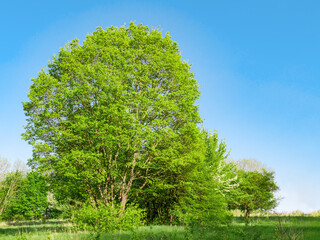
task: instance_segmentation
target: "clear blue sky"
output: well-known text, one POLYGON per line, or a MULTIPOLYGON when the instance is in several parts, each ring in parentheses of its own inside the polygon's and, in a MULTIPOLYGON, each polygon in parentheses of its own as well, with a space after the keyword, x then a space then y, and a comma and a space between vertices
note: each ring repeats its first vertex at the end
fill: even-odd
POLYGON ((105 28, 112 25, 119 26, 132 21, 151 26, 161 26, 164 32, 169 32, 179 44, 183 57, 193 65, 192 69, 201 85, 200 111, 206 128, 218 131, 220 137, 224 139, 231 150, 232 159, 255 158, 275 170, 277 182, 282 190, 278 193, 284 198, 277 210, 288 211, 297 209, 308 211, 320 209, 320 176, 319 172, 320 140, 320 43, 319 11, 320 5, 317 1, 288 1, 284 0, 252 1, 105 1, 12 1, 1 3, 0 12, 1 32, 0 49, 0 155, 14 161, 18 159, 25 161, 31 157, 31 147, 21 140, 25 118, 21 102, 27 100, 27 94, 31 81, 54 54, 67 42, 76 37, 82 40, 98 26, 105 28))

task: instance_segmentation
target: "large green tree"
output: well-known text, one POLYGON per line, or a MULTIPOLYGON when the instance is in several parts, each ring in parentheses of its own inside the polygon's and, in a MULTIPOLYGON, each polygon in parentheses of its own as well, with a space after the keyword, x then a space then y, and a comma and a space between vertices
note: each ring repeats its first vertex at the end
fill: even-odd
POLYGON ((48 65, 48 71, 42 70, 34 80, 29 91, 29 100, 23 104, 28 123, 23 137, 33 145, 33 157, 30 161, 31 166, 49 175, 52 181, 51 186, 56 186, 61 195, 71 194, 82 200, 90 200, 93 205, 121 203, 122 208, 155 178, 180 176, 190 170, 199 157, 198 142, 201 137, 197 124, 201 121, 195 101, 199 98, 198 86, 187 62, 183 61, 177 45, 167 33, 164 37, 159 29, 150 29, 145 25, 131 23, 128 27, 111 27, 104 30, 100 27, 92 34, 88 35, 82 44, 76 39, 67 44, 48 65))

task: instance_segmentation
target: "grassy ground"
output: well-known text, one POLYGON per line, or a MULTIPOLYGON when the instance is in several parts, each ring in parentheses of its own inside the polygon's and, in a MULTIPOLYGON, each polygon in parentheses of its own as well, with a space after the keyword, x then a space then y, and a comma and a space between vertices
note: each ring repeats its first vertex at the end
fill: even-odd
POLYGON ((228 226, 216 228, 202 227, 203 228, 195 227, 167 226, 149 226, 143 227, 133 232, 102 233, 98 234, 94 234, 87 232, 76 232, 72 230, 72 226, 67 222, 62 221, 32 222, 4 223, 0 223, 0 240, 49 240, 71 240, 94 239, 133 240, 137 239, 141 240, 172 239, 215 239, 238 240, 263 239, 267 240, 274 239, 316 240, 320 240, 320 217, 309 217, 305 216, 297 217, 280 217, 273 216, 269 217, 253 217, 251 223, 246 226, 240 218, 235 218, 232 224, 228 226))

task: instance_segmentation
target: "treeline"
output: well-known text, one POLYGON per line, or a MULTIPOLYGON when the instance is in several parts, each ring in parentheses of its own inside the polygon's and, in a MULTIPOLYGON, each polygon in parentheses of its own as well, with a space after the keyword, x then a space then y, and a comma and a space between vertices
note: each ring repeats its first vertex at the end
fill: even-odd
POLYGON ((96 204, 91 203, 89 194, 79 195, 77 182, 73 187, 68 181, 68 185, 54 185, 47 175, 32 171, 15 169, 10 171, 8 161, 4 159, 0 160, 1 169, 0 194, 0 219, 5 220, 29 220, 59 218, 65 218, 75 221, 81 229, 99 229, 108 231, 118 229, 127 229, 135 226, 139 226, 142 222, 150 224, 180 224, 189 223, 214 224, 229 223, 232 217, 232 210, 237 209, 243 211, 245 219, 248 220, 250 213, 256 210, 269 210, 275 207, 277 202, 273 194, 278 188, 274 180, 274 173, 259 162, 251 159, 243 159, 235 162, 228 159, 229 154, 226 145, 223 141, 219 141, 218 134, 202 130, 201 135, 203 147, 202 157, 195 162, 191 172, 183 172, 173 178, 161 179, 161 182, 151 182, 143 189, 133 189, 126 209, 122 209, 120 204, 116 202, 112 205, 105 205, 101 198, 96 204))
POLYGON ((238 168, 237 164, 227 161, 228 151, 225 142, 219 141, 217 133, 211 133, 199 127, 202 122, 196 102, 200 96, 199 87, 189 64, 183 60, 177 43, 172 40, 169 34, 163 35, 159 29, 150 28, 141 24, 130 23, 128 27, 110 27, 105 30, 99 27, 93 34, 89 34, 81 45, 78 38, 67 44, 48 64, 47 70, 42 70, 35 79, 29 89, 28 101, 23 104, 27 120, 23 138, 33 146, 33 155, 29 162, 31 169, 47 181, 48 190, 57 202, 72 210, 72 219, 81 229, 97 228, 101 230, 124 229, 144 223, 188 223, 210 224, 227 223, 231 218, 230 209, 238 208, 244 211, 247 219, 254 209, 269 209, 275 206, 273 192, 277 189, 273 173, 262 169, 254 171, 238 168))

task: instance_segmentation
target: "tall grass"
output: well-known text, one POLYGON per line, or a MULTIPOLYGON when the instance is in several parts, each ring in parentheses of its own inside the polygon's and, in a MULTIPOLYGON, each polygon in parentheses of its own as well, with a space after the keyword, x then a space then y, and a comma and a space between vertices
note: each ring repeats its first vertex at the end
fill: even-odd
POLYGON ((184 226, 145 226, 133 231, 121 231, 114 233, 93 233, 82 231, 75 231, 71 224, 65 221, 29 222, 0 223, 0 240, 81 240, 88 239, 97 240, 101 239, 122 240, 155 240, 159 239, 174 240, 210 239, 211 240, 217 239, 222 240, 251 240, 255 239, 268 240, 272 239, 277 240, 304 240, 316 240, 320 239, 320 217, 304 216, 270 216, 260 217, 252 217, 249 225, 244 224, 240 217, 236 217, 231 225, 227 226, 214 227, 184 226))

